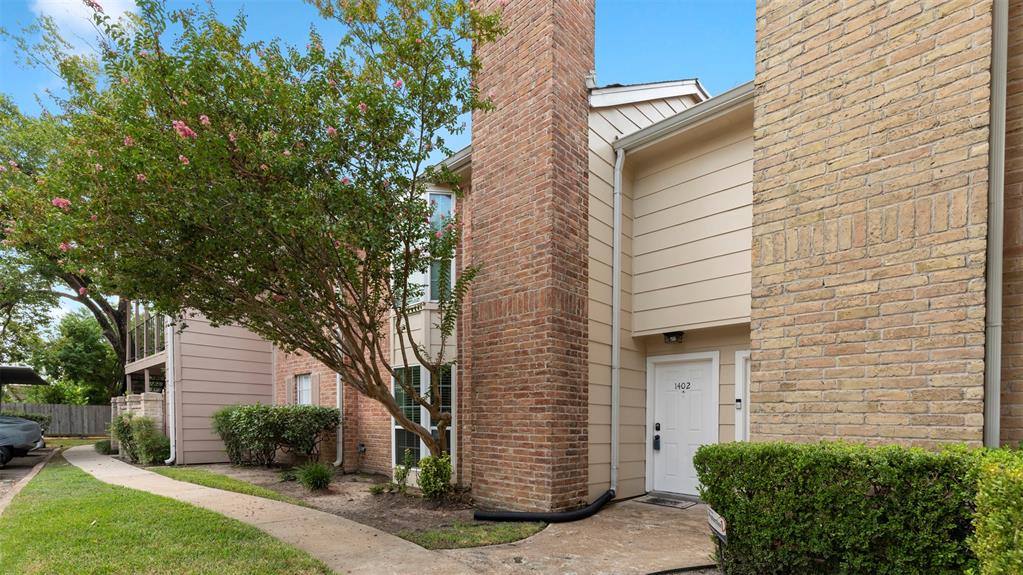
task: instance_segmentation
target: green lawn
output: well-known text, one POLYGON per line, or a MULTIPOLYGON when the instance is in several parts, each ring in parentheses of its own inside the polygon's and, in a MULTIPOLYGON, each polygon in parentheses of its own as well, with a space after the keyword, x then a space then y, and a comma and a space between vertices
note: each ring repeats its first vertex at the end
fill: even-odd
POLYGON ((93 444, 102 439, 106 439, 106 437, 93 437, 89 438, 73 437, 45 437, 45 439, 47 446, 55 448, 60 447, 72 447, 82 445, 88 445, 93 444))
POLYGON ((178 480, 214 488, 276 500, 305 506, 305 503, 300 500, 251 483, 203 469, 183 467, 149 467, 147 470, 178 480))
POLYGON ((62 573, 73 574, 279 574, 330 574, 330 570, 314 558, 252 527, 221 515, 164 497, 103 483, 69 464, 59 454, 12 502, 0 520, 0 574, 25 575, 62 573))
POLYGON ((451 526, 433 529, 405 531, 397 534, 401 537, 428 549, 450 549, 500 544, 521 540, 538 532, 545 527, 545 523, 527 522, 500 522, 502 523, 482 524, 456 523, 451 526))

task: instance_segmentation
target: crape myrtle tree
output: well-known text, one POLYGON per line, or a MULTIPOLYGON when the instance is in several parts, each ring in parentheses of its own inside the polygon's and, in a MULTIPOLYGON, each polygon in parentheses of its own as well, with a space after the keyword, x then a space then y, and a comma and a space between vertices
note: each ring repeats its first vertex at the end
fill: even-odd
POLYGON ((489 106, 472 85, 480 66, 470 46, 493 41, 500 32, 499 14, 483 14, 465 0, 314 1, 326 23, 336 27, 341 41, 329 46, 314 28, 305 47, 246 40, 244 16, 223 24, 210 7, 168 12, 159 0, 140 0, 134 15, 115 23, 96 2, 90 2, 101 38, 101 57, 94 75, 80 58, 66 57, 57 66, 69 84, 65 118, 67 143, 43 179, 50 196, 32 234, 57 238, 67 246, 66 268, 96 270, 96 283, 184 321, 196 311, 216 324, 239 324, 289 351, 302 350, 342 375, 344 381, 383 405, 402 427, 419 435, 434 455, 444 451, 451 416, 442 407, 440 376, 451 364, 443 345, 452 336, 464 296, 477 269, 468 267, 457 278, 441 277, 451 288, 440 295, 437 316, 443 343, 434 354, 414 340, 410 320, 424 291, 417 281, 434 260, 451 260, 460 235, 458 218, 437 217, 424 197, 428 184, 449 185, 459 194, 456 178, 446 167, 430 167, 429 156, 436 150, 447 153, 442 135, 464 130, 460 115, 489 106), (397 368, 419 364, 432 374, 430 390, 417 389, 404 379, 395 380, 408 398, 426 409, 439 432, 435 435, 404 413, 390 388, 397 368), (390 347, 401 351, 393 362, 390 347))
MULTIPOLYGON (((91 271, 81 266, 73 267, 67 253, 74 247, 59 235, 49 235, 47 231, 53 199, 67 194, 56 195, 45 180, 51 162, 57 161, 66 142, 66 124, 61 117, 45 112, 36 118, 22 114, 8 97, 0 94, 0 234, 0 318, 20 315, 22 319, 9 325, 27 326, 27 317, 42 317, 61 300, 77 302, 93 314, 123 371, 126 360, 128 301, 103 293, 94 284, 91 271)), ((53 21, 45 21, 43 26, 31 30, 46 31, 53 47, 66 46, 55 39, 53 21)), ((24 53, 37 57, 41 51, 21 41, 19 45, 24 53)), ((68 62, 79 62, 83 71, 91 69, 84 60, 71 57, 68 62)), ((75 68, 65 65, 69 72, 75 68)))

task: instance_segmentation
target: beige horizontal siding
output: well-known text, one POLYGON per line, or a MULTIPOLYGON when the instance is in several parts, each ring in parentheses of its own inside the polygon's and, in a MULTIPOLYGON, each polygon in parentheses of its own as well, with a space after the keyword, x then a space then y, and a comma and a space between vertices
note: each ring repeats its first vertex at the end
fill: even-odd
POLYGON ((264 403, 272 403, 272 349, 269 343, 243 328, 232 326, 214 327, 201 318, 191 318, 182 332, 176 335, 174 343, 175 393, 178 408, 177 421, 178 463, 189 464, 226 461, 223 445, 211 428, 211 414, 226 405, 264 403))
POLYGON ((691 137, 680 136, 646 152, 634 167, 632 184, 634 217, 632 249, 634 310, 632 321, 633 336, 637 336, 749 321, 750 314, 752 221, 752 122, 727 122, 718 130, 705 130, 691 137))
MULTIPOLYGON (((589 492, 592 499, 607 489, 610 483, 611 391, 610 387, 613 214, 613 171, 615 155, 612 145, 616 138, 636 131, 677 113, 695 104, 695 99, 683 97, 591 110, 589 124, 589 285, 589 469, 589 492)), ((622 257, 622 358, 618 496, 626 497, 643 493, 645 477, 645 361, 640 344, 633 339, 629 327, 632 323, 633 223, 631 177, 627 174, 623 180, 622 257)))

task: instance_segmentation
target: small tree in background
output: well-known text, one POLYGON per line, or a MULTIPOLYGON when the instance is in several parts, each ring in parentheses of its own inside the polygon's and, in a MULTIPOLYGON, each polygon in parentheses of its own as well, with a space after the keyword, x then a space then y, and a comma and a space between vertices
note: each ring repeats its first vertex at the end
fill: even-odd
POLYGON ((32 214, 31 225, 14 225, 13 243, 59 242, 65 269, 96 270, 89 278, 104 290, 151 303, 158 311, 181 317, 193 309, 217 324, 240 324, 287 350, 303 350, 335 371, 361 393, 382 403, 399 424, 418 435, 435 455, 447 450, 445 431, 452 419, 442 406, 441 374, 452 362, 443 354, 476 268, 468 267, 456 278, 442 265, 440 284, 452 287, 438 296, 440 351, 433 354, 414 339, 409 317, 418 311, 423 288, 415 282, 437 260, 450 262, 461 232, 458 219, 438 219, 424 198, 427 184, 447 184, 459 193, 456 177, 445 168, 428 168, 433 151, 447 152, 442 134, 462 131, 461 115, 486 106, 471 84, 479 65, 469 46, 494 40, 499 33, 498 15, 478 13, 466 0, 315 0, 323 17, 341 28, 342 40, 330 47, 314 29, 304 50, 278 42, 245 42, 245 17, 239 16, 229 25, 219 22, 212 10, 166 12, 161 1, 139 0, 137 16, 116 24, 97 9, 94 20, 103 34, 101 65, 54 51, 70 94, 63 104, 66 141, 40 178, 7 173, 6 199, 19 213, 32 214), (428 411, 437 436, 403 411, 390 390, 396 368, 416 364, 431 372, 431 388, 424 393, 404 379, 395 380, 408 398, 428 411), (400 350, 401 360, 392 366, 390 347, 400 350), (46 190, 45 203, 27 188, 46 190), (396 341, 389 342, 392 320, 396 341))

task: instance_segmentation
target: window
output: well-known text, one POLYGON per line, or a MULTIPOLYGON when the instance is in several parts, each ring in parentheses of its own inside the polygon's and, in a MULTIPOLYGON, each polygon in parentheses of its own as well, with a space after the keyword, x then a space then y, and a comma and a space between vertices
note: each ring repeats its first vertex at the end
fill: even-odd
MULTIPOLYGON (((401 408, 406 417, 431 429, 436 437, 437 433, 436 425, 431 424, 428 410, 424 407, 417 405, 398 382, 403 381, 423 395, 428 394, 430 390, 430 373, 419 365, 408 368, 396 368, 393 386, 396 401, 401 408)), ((423 444, 415 433, 404 429, 397 420, 393 420, 394 434, 394 462, 396 466, 403 463, 406 448, 412 451, 413 461, 418 462, 421 457, 429 454, 428 448, 423 444)), ((440 389, 442 401, 442 410, 448 413, 452 413, 453 389, 452 371, 450 366, 445 366, 441 373, 440 389)), ((449 452, 453 451, 451 429, 450 425, 445 431, 449 452)))
MULTIPOLYGON (((438 301, 441 293, 451 290, 451 279, 454 274, 453 260, 438 260, 431 263, 428 279, 422 271, 411 274, 409 279, 410 283, 420 285, 422 289, 416 301, 410 303, 418 303, 422 301, 438 301), (444 265, 448 271, 447 277, 442 277, 441 270, 444 265)), ((452 193, 442 192, 428 192, 427 198, 433 209, 430 220, 431 226, 434 230, 440 230, 448 223, 453 216, 454 199, 452 193)))
POLYGON ((311 374, 303 374, 295 376, 296 394, 296 403, 300 405, 312 405, 312 381, 311 374))

